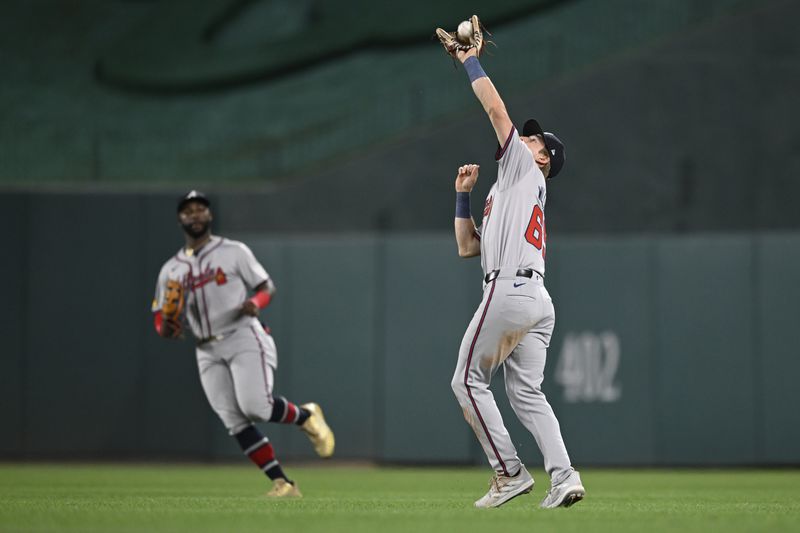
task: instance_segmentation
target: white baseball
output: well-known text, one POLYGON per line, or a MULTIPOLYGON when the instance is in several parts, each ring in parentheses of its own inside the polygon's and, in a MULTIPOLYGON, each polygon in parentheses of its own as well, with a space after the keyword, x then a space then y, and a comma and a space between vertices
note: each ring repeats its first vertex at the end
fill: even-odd
POLYGON ((457 29, 457 35, 459 40, 464 43, 470 43, 472 36, 472 25, 470 21, 465 20, 460 23, 457 29))

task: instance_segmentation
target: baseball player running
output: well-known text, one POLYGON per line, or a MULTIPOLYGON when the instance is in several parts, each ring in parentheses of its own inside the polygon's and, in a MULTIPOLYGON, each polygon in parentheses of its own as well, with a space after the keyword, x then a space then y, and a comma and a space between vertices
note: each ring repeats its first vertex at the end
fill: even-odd
POLYGON ((481 67, 478 57, 483 42, 479 19, 473 15, 471 46, 464 46, 443 30, 436 30, 447 51, 463 64, 474 92, 489 117, 499 144, 495 157, 500 168, 485 203, 481 228, 476 228, 470 213, 470 193, 478 179, 479 165, 469 164, 459 167, 455 182, 456 195, 455 232, 460 257, 480 256, 485 276, 483 298, 464 335, 451 385, 467 421, 473 429, 495 473, 488 492, 474 503, 477 508, 497 507, 517 496, 532 491, 534 480, 521 462, 489 387, 492 377, 501 366, 504 370, 507 396, 517 417, 532 434, 541 450, 552 486, 539 506, 545 508, 568 507, 586 496, 579 473, 573 469, 554 413, 541 389, 547 350, 555 322, 554 307, 544 284, 546 240, 545 221, 546 182, 556 176, 564 163, 564 146, 555 135, 543 132, 536 120, 527 120, 520 135, 513 124, 496 89, 481 67))
POLYGON ((159 275, 152 307, 156 330, 162 337, 173 338, 182 337, 182 309, 196 341, 196 353, 201 383, 211 406, 243 451, 274 483, 268 497, 301 497, 297 484, 287 477, 277 459, 272 445, 253 423, 270 422, 296 425, 307 434, 319 456, 330 457, 334 450, 334 437, 318 404, 310 403, 299 406, 273 393, 273 378, 278 363, 275 343, 258 319, 259 311, 269 304, 276 289, 270 277, 245 244, 210 234, 212 218, 209 199, 200 192, 191 191, 180 199, 177 208, 179 223, 185 233, 186 245, 163 265, 159 275))

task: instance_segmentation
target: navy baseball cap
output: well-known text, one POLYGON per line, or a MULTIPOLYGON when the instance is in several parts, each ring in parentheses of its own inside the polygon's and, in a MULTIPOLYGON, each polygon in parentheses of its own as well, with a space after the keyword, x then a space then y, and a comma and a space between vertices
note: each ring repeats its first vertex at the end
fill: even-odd
POLYGON ((537 120, 533 119, 529 119, 524 123, 522 134, 524 136, 542 135, 544 139, 544 143, 547 149, 550 153, 551 160, 550 164, 551 166, 548 178, 552 179, 559 173, 563 166, 565 161, 565 148, 563 143, 552 133, 543 131, 537 120))
POLYGON ((178 201, 177 208, 177 212, 179 212, 183 209, 186 204, 192 201, 196 201, 203 204, 208 207, 210 207, 210 202, 204 193, 196 190, 191 190, 191 191, 180 197, 178 201))

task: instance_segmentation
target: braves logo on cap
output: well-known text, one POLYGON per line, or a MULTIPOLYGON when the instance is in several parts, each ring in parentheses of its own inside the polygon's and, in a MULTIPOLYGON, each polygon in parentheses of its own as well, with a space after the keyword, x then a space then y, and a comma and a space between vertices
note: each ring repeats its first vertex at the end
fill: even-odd
POLYGON ((210 202, 206 195, 202 192, 197 190, 191 190, 191 191, 180 197, 179 201, 178 199, 177 210, 180 212, 185 205, 189 202, 194 201, 200 202, 210 208, 210 202))

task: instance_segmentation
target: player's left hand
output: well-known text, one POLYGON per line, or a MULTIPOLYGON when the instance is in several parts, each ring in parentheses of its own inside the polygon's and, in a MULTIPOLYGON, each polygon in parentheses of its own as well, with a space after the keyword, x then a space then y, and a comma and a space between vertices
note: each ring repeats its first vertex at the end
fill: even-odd
POLYGON ((479 173, 480 166, 476 164, 469 164, 459 167, 457 176, 455 180, 455 190, 458 192, 471 192, 477 181, 479 173))
POLYGON ((252 301, 248 299, 242 305, 239 312, 243 315, 258 316, 259 312, 258 306, 252 301))

